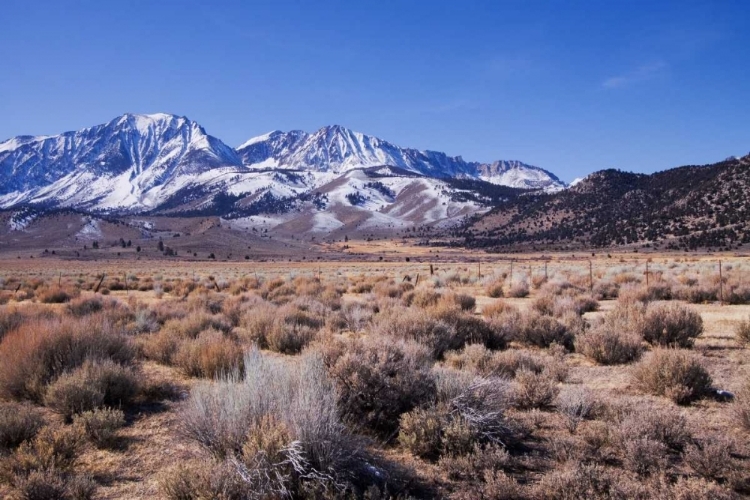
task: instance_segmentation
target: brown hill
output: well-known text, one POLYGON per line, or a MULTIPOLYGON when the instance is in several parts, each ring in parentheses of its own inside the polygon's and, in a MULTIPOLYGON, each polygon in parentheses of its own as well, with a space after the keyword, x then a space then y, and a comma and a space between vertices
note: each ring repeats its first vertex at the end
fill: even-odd
POLYGON ((609 170, 597 171, 572 188, 553 194, 531 193, 503 202, 483 216, 474 218, 456 235, 462 238, 465 246, 495 250, 507 250, 513 247, 531 247, 555 249, 593 247, 629 246, 695 250, 700 248, 726 250, 750 243, 750 155, 740 158, 732 158, 712 165, 680 167, 648 175, 609 170))

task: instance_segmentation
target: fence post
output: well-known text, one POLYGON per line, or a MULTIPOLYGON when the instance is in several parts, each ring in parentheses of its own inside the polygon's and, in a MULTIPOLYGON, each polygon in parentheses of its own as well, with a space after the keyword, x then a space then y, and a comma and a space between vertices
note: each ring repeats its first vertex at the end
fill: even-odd
POLYGON ((591 260, 589 260, 590 282, 590 293, 594 294, 593 293, 593 265, 591 260))
POLYGON ((649 283, 649 263, 647 259, 646 264, 646 285, 648 289, 649 283))
POLYGON ((106 274, 103 274, 99 282, 95 288, 94 291, 94 293, 96 293, 98 292, 101 285, 106 276, 106 274))
POLYGON ((722 306, 724 304, 723 283, 722 262, 723 261, 719 260, 719 266, 720 286, 720 302, 722 306))
POLYGON ((510 284, 512 287, 513 283, 513 260, 511 260, 510 265, 510 284))

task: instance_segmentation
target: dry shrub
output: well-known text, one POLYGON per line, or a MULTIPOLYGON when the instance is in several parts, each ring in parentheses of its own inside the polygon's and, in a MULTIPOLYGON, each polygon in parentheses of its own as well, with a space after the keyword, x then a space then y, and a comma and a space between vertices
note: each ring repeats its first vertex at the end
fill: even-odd
POLYGON ((490 374, 496 370, 493 361, 494 353, 481 344, 468 344, 460 351, 449 351, 445 353, 445 362, 447 365, 460 370, 470 370, 483 375, 490 374))
POLYGON ((437 459, 440 455, 443 429, 447 416, 444 411, 433 407, 425 409, 417 408, 401 415, 398 438, 400 445, 414 455, 429 460, 437 459))
POLYGON ((573 341, 574 337, 565 324, 552 317, 540 314, 534 311, 531 311, 525 314, 520 315, 520 319, 517 315, 502 315, 501 317, 506 317, 508 324, 506 329, 512 331, 510 338, 524 344, 532 345, 540 347, 548 347, 554 343, 562 345, 570 349, 573 345, 573 341))
POLYGON ((305 296, 316 297, 323 291, 323 287, 319 278, 307 276, 298 276, 293 281, 297 297, 298 296, 305 296))
POLYGON ((643 500, 656 497, 649 497, 640 484, 617 469, 595 464, 588 464, 571 462, 571 465, 561 469, 555 470, 545 475, 534 488, 534 494, 532 498, 544 500, 625 499, 637 498, 643 500))
POLYGON ((139 381, 135 372, 130 368, 116 363, 110 360, 94 361, 88 361, 74 371, 65 373, 59 377, 48 387, 44 400, 46 405, 69 420, 76 414, 92 410, 104 405, 111 406, 127 406, 139 392, 139 381))
POLYGON ((641 326, 644 339, 654 345, 688 348, 692 346, 695 340, 703 331, 703 322, 700 315, 687 307, 677 304, 651 306, 647 309, 646 314, 641 326))
POLYGON ((412 306, 422 308, 432 307, 437 305, 438 301, 440 301, 442 297, 440 293, 428 288, 421 288, 421 287, 403 295, 402 300, 405 306, 412 306))
POLYGON ((45 405, 57 413, 61 414, 68 422, 74 415, 97 408, 103 404, 104 396, 100 389, 92 384, 84 372, 80 369, 73 372, 64 374, 55 380, 48 388, 44 400, 45 405))
POLYGON ((243 313, 239 323, 246 333, 242 340, 248 343, 254 343, 259 347, 264 349, 268 347, 267 339, 276 322, 277 310, 277 306, 266 302, 254 305, 254 306, 243 313))
POLYGON ((400 443, 414 454, 425 458, 434 459, 440 456, 464 456, 485 447, 508 446, 514 441, 514 427, 507 419, 505 414, 510 405, 510 390, 507 383, 503 379, 465 376, 459 372, 441 370, 439 385, 443 386, 438 392, 437 405, 426 409, 416 409, 402 415, 399 437, 400 443), (445 392, 445 385, 451 386, 449 390, 445 392))
POLYGON ((744 385, 737 393, 733 405, 735 417, 740 426, 746 430, 750 431, 750 381, 746 381, 744 385))
POLYGON ((714 500, 736 500, 737 496, 731 491, 715 483, 698 478, 681 478, 677 479, 676 483, 666 491, 661 492, 663 497, 670 498, 670 500, 703 500, 707 499, 714 500))
POLYGON ((704 479, 720 481, 728 478, 731 473, 735 470, 736 465, 732 455, 736 447, 734 442, 729 438, 723 435, 716 434, 696 440, 686 446, 683 457, 684 462, 691 471, 704 479))
POLYGON ((41 429, 33 439, 26 441, 20 445, 14 454, 9 457, 4 465, 4 473, 17 477, 23 477, 35 471, 48 470, 69 471, 73 466, 84 444, 84 439, 79 428, 72 426, 53 427, 47 426, 41 429))
POLYGON ((494 444, 483 446, 475 444, 469 453, 459 454, 449 454, 441 458, 439 464, 440 468, 444 470, 449 478, 455 481, 472 481, 487 474, 502 473, 513 468, 513 459, 505 447, 494 444))
POLYGON ((67 306, 67 309, 72 315, 80 317, 95 313, 101 311, 104 307, 104 301, 101 296, 95 296, 91 297, 80 297, 71 301, 67 306))
POLYGON ((264 498, 263 493, 273 498, 270 491, 263 491, 248 482, 244 481, 237 467, 225 462, 220 463, 201 461, 195 461, 179 464, 161 473, 158 480, 159 488, 164 497, 170 500, 195 500, 219 498, 226 499, 264 498))
POLYGON ((68 302, 79 295, 81 291, 76 288, 64 288, 56 286, 52 286, 50 287, 42 287, 36 290, 35 297, 39 302, 47 304, 59 304, 68 302))
POLYGON ((744 285, 742 286, 737 286, 732 288, 727 295, 726 299, 728 303, 732 305, 750 304, 750 286, 744 285))
POLYGON ((28 399, 39 402, 46 392, 46 385, 64 372, 76 369, 88 360, 111 360, 118 363, 128 363, 134 358, 134 350, 128 338, 116 329, 104 318, 98 315, 93 315, 78 319, 67 317, 51 320, 26 322, 6 336, 0 344, 0 396, 17 400, 28 399))
POLYGON ((18 448, 15 453, 4 460, 0 471, 12 488, 12 498, 52 500, 87 500, 93 497, 97 485, 90 477, 73 474, 72 467, 81 449, 83 442, 82 436, 78 429, 73 427, 54 428, 45 426, 33 440, 27 441, 18 448))
POLYGON ((371 309, 359 303, 349 303, 342 307, 340 314, 343 320, 343 327, 352 332, 361 332, 371 321, 373 313, 371 309))
POLYGON ((441 358, 445 351, 462 347, 465 342, 464 338, 460 337, 456 329, 447 323, 438 319, 431 313, 421 309, 414 309, 399 307, 394 307, 384 311, 375 317, 371 331, 372 336, 383 336, 416 341, 428 347, 433 356, 437 359, 441 358))
POLYGON ((451 293, 443 294, 439 300, 440 305, 444 304, 444 308, 457 307, 463 311, 473 311, 476 305, 476 299, 472 296, 465 294, 449 292, 451 293))
POLYGON ((455 333, 455 344, 457 347, 467 342, 472 343, 481 343, 491 349, 502 349, 506 347, 508 340, 506 332, 503 328, 494 328, 495 324, 492 320, 488 322, 483 319, 472 314, 463 311, 454 305, 449 305, 445 307, 436 307, 429 310, 434 318, 450 326, 455 333))
POLYGON ((621 444, 629 440, 638 439, 654 441, 662 444, 666 449, 676 452, 683 450, 691 438, 686 419, 682 414, 670 408, 662 408, 650 406, 626 408, 617 425, 617 438, 621 444))
POLYGON ((482 475, 482 481, 478 483, 471 483, 449 496, 453 500, 471 500, 479 498, 490 500, 523 500, 528 498, 526 491, 513 477, 502 471, 496 471, 486 470, 482 475))
POLYGON ((591 418, 597 404, 592 392, 584 387, 575 387, 566 389, 558 395, 556 402, 556 406, 559 413, 564 417, 567 429, 571 433, 575 433, 582 421, 591 418))
POLYGON ((400 298, 405 291, 407 292, 412 290, 413 286, 409 283, 402 283, 409 285, 409 289, 406 290, 395 283, 391 280, 387 281, 380 281, 373 286, 371 286, 371 290, 357 292, 360 293, 366 293, 370 291, 375 294, 375 296, 382 298, 400 298))
POLYGON ((174 357, 174 364, 182 369, 186 375, 194 377, 214 378, 224 376, 237 370, 243 370, 243 352, 240 346, 221 332, 212 328, 203 332, 195 340, 186 340, 181 344, 174 357))
POLYGON ((679 287, 674 290, 674 297, 686 301, 693 304, 699 304, 717 301, 719 297, 719 290, 718 286, 708 285, 700 285, 696 286, 687 286, 679 287))
POLYGON ((339 407, 344 418, 353 424, 370 430, 385 437, 397 429, 400 415, 423 403, 433 400, 435 393, 435 382, 430 372, 431 360, 427 349, 413 342, 401 341, 374 336, 350 341, 333 341, 323 346, 323 358, 329 373, 338 388, 339 407))
POLYGON ((599 281, 594 285, 593 292, 593 296, 598 300, 612 300, 618 298, 620 288, 618 284, 611 281, 599 281))
POLYGON ((228 333, 232 328, 231 322, 221 315, 212 315, 205 312, 194 312, 184 317, 168 320, 159 332, 148 336, 143 342, 142 349, 146 357, 165 364, 173 364, 175 355, 183 341, 197 338, 200 333, 209 329, 213 329, 228 333))
POLYGON ((298 353, 316 337, 319 331, 325 324, 325 314, 327 310, 324 305, 317 302, 297 302, 280 307, 267 303, 260 303, 244 312, 240 321, 243 332, 241 339, 246 342, 255 344, 261 348, 267 348, 282 353, 291 354, 298 353))
POLYGON ((647 437, 636 437, 625 440, 622 445, 623 464, 626 469, 641 476, 647 476, 661 473, 667 469, 668 465, 667 447, 661 442, 647 437))
POLYGON ((559 392, 556 380, 547 372, 537 373, 531 370, 525 369, 521 369, 516 372, 513 388, 513 398, 514 404, 518 409, 546 408, 551 406, 559 392))
POLYGON ((564 361, 554 356, 548 356, 538 353, 534 353, 524 350, 514 349, 498 352, 494 352, 479 344, 466 345, 463 350, 447 352, 445 356, 446 365, 459 370, 464 370, 484 376, 495 376, 507 378, 514 378, 519 370, 527 370, 538 374, 545 372, 553 378, 561 381, 565 380, 564 370, 564 361))
POLYGON ((5 306, 0 306, 0 341, 2 341, 3 337, 9 332, 19 327, 24 320, 28 319, 18 309, 5 306))
POLYGON ((748 320, 744 320, 737 323, 735 327, 735 337, 737 341, 743 344, 750 344, 750 317, 748 320))
POLYGON ((9 402, 7 403, 0 403, 0 452, 14 449, 25 441, 33 438, 44 425, 44 421, 43 417, 39 411, 30 405, 9 402))
POLYGON ((32 471, 28 475, 16 478, 14 482, 16 497, 25 500, 47 500, 66 499, 68 498, 65 480, 62 474, 56 471, 41 470, 39 471, 32 471))
POLYGON ((102 448, 111 447, 116 443, 118 430, 125 425, 124 413, 120 409, 104 408, 84 412, 76 416, 73 421, 76 426, 80 427, 85 435, 98 447, 102 448))
MULTIPOLYGON (((338 417, 336 388, 327 376, 320 355, 309 352, 293 362, 267 356, 252 348, 245 360, 245 376, 200 383, 193 387, 190 399, 182 410, 183 432, 227 465, 234 466, 235 477, 259 498, 286 497, 300 498, 302 491, 335 491, 352 482, 368 484, 381 483, 387 479, 385 471, 374 465, 372 459, 367 457, 356 439, 348 433, 338 417), (258 461, 263 459, 257 451, 267 451, 266 457, 280 456, 280 461, 270 460, 260 467, 258 461)), ((186 494, 193 490, 188 486, 186 494)))
POLYGON ((498 376, 511 377, 515 377, 517 372, 523 370, 532 371, 536 373, 542 373, 548 365, 548 360, 541 355, 524 350, 513 349, 493 354, 492 363, 492 373, 498 376))
POLYGON ((502 300, 497 300, 487 305, 482 307, 482 315, 486 318, 490 318, 501 315, 507 312, 512 311, 518 311, 515 307, 502 300))
POLYGON ((487 295, 492 298, 500 298, 504 296, 504 291, 503 287, 504 283, 502 280, 491 283, 486 287, 485 291, 487 295))
POLYGON ((529 286, 527 282, 521 281, 511 286, 507 293, 507 297, 519 298, 523 298, 529 296, 529 286))
POLYGON ((610 365, 626 363, 639 359, 643 350, 641 337, 634 332, 619 329, 617 324, 613 324, 606 320, 576 336, 575 341, 575 350, 603 365, 610 365))
POLYGON ((712 381, 708 372, 703 366, 699 358, 688 351, 673 349, 656 349, 650 355, 636 366, 633 373, 636 384, 644 391, 652 394, 666 397, 678 404, 686 404, 710 394, 712 381))

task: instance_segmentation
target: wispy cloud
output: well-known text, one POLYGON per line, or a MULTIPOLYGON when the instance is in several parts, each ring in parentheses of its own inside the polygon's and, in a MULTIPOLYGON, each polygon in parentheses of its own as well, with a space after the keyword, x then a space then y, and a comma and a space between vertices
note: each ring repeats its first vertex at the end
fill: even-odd
POLYGON ((603 81, 602 86, 609 89, 622 88, 627 87, 650 80, 654 78, 665 71, 669 67, 663 60, 651 63, 642 65, 627 73, 607 78, 603 81))

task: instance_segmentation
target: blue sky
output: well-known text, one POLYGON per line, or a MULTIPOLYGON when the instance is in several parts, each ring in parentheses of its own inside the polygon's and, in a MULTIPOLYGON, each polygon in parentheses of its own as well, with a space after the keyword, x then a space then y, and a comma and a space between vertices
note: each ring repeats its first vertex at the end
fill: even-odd
POLYGON ((604 167, 646 172, 687 164, 706 163, 750 152, 750 2, 733 1, 487 1, 267 2, 117 1, 3 1, 0 10, 3 19, 0 42, 0 140, 20 134, 51 134, 101 123, 125 112, 168 112, 189 116, 232 147, 271 129, 312 131, 326 124, 340 124, 405 146, 443 151, 472 160, 517 159, 546 168, 568 181, 604 167))

